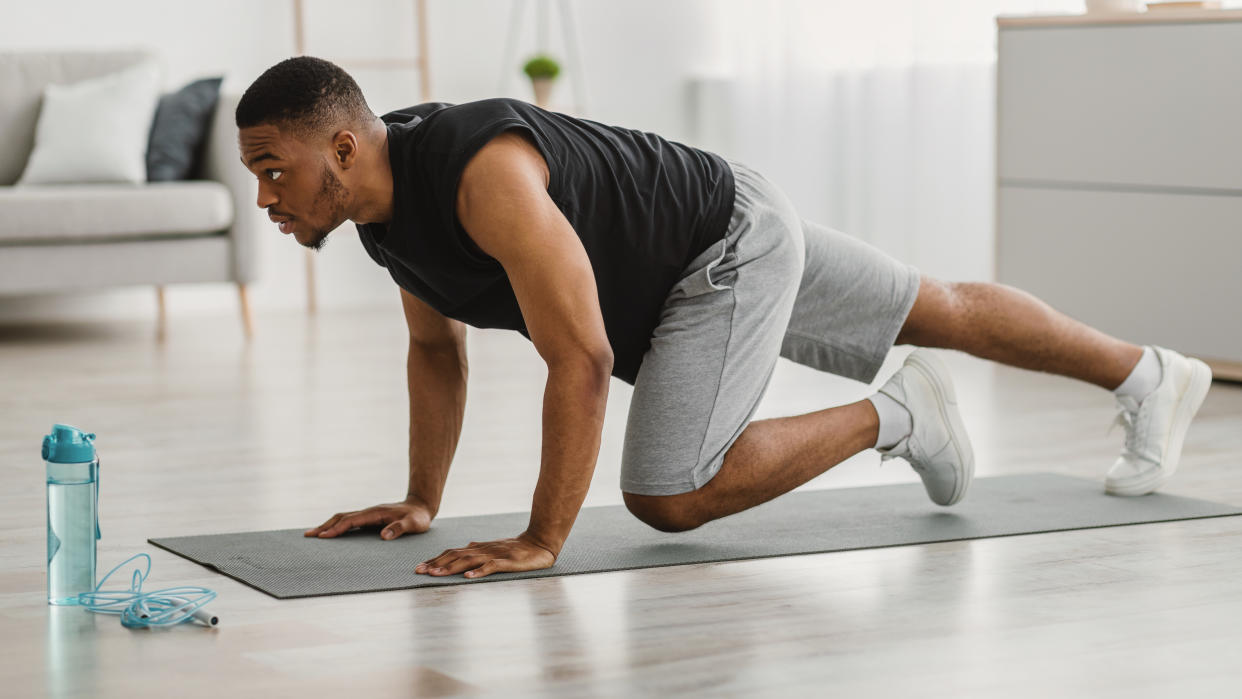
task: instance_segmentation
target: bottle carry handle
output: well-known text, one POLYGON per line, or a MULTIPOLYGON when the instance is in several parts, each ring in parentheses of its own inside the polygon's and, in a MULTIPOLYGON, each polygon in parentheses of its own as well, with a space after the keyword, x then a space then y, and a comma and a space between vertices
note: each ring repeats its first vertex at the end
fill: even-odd
POLYGON ((95 461, 95 486, 96 484, 95 493, 95 524, 96 540, 101 539, 101 533, 99 525, 99 509, 98 505, 99 499, 99 489, 101 482, 101 472, 99 468, 101 462, 97 457, 95 461))

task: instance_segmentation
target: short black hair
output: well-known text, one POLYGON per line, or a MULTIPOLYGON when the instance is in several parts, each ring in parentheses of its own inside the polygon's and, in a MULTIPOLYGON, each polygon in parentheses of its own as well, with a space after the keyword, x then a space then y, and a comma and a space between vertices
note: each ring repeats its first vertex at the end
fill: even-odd
POLYGON ((236 123, 240 129, 267 123, 286 128, 301 136, 321 134, 344 125, 358 126, 375 117, 356 82, 346 71, 330 61, 310 56, 299 56, 284 60, 269 68, 250 85, 241 97, 235 112, 236 123))

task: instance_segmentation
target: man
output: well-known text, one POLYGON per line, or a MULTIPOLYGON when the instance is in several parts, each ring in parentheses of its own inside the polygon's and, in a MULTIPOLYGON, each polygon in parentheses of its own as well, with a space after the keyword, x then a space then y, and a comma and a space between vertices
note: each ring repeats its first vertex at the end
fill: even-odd
POLYGON ((597 457, 610 375, 634 384, 621 467, 625 504, 641 521, 664 531, 682 531, 771 500, 868 447, 913 465, 934 502, 948 507, 964 497, 974 473, 973 453, 959 415, 950 375, 931 353, 917 349, 874 396, 805 415, 750 422, 779 357, 871 383, 893 343, 948 348, 1018 367, 1076 378, 1115 392, 1126 444, 1105 478, 1107 493, 1136 496, 1156 490, 1177 468, 1184 435, 1212 380, 1207 365, 1167 349, 1122 342, 1059 313, 1027 293, 1000 284, 940 282, 840 232, 801 219, 783 193, 747 166, 649 134, 548 112, 516 100, 494 99, 456 105, 427 104, 375 117, 352 78, 329 61, 299 56, 270 68, 248 88, 236 110, 242 161, 259 179, 257 204, 302 245, 318 250, 336 226, 353 220, 365 250, 399 285, 410 335, 407 369, 411 409, 409 491, 403 501, 335 515, 305 535, 331 537, 355 527, 380 526, 384 539, 426 531, 435 516, 461 428, 466 384, 465 324, 518 330, 530 339, 549 368, 544 397, 542 461, 528 528, 512 538, 454 548, 415 567, 419 574, 480 576, 552 566, 584 501, 597 457))

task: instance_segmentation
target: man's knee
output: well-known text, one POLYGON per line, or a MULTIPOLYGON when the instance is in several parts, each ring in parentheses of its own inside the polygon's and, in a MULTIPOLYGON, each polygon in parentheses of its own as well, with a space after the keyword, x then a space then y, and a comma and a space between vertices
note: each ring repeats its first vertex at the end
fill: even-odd
POLYGON ((701 526, 704 522, 689 501, 688 494, 667 496, 649 496, 623 492, 623 499, 628 510, 639 520, 660 531, 673 533, 687 531, 701 526))
POLYGON ((922 274, 915 301, 906 318, 894 344, 909 344, 926 347, 951 347, 953 334, 960 316, 960 292, 970 283, 947 282, 922 274))

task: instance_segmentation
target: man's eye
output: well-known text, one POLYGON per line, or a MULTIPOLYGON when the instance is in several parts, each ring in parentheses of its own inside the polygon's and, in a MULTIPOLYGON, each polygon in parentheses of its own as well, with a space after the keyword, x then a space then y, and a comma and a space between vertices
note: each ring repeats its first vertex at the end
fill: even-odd
POLYGON ((266 173, 273 181, 279 179, 280 175, 283 174, 283 170, 267 169, 266 173))

